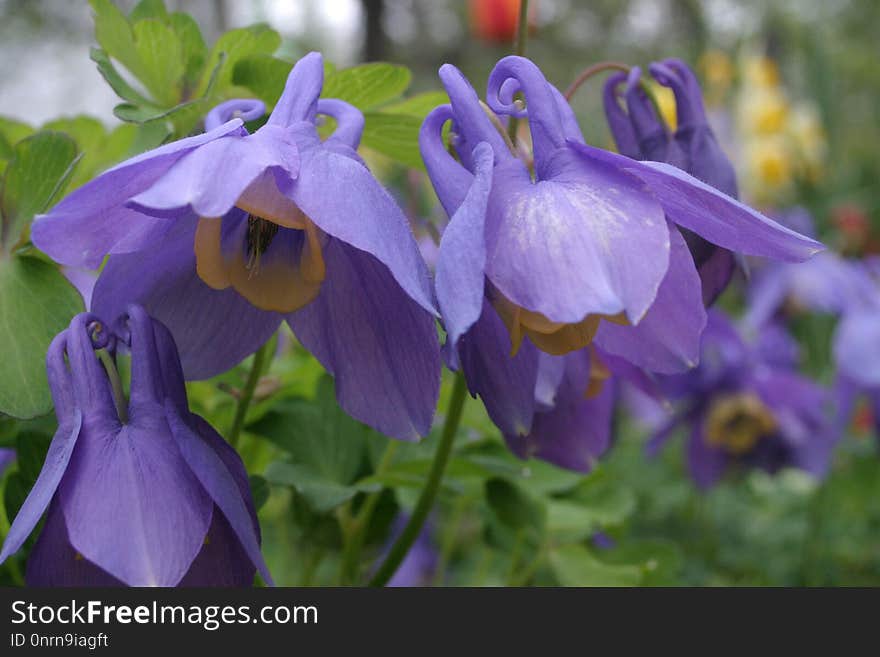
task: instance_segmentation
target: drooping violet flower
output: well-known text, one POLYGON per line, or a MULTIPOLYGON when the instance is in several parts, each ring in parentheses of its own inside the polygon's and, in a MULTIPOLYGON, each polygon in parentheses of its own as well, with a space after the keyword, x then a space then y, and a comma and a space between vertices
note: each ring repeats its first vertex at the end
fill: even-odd
POLYGON ((470 84, 454 66, 444 65, 439 72, 452 104, 438 107, 424 121, 420 136, 422 156, 437 194, 451 219, 442 237, 436 275, 436 292, 447 333, 446 356, 452 367, 462 366, 471 392, 482 398, 493 420, 507 436, 527 436, 535 416, 539 351, 558 356, 591 347, 590 359, 605 367, 639 368, 662 373, 679 372, 696 364, 705 315, 700 282, 693 259, 677 225, 691 229, 725 248, 789 260, 804 260, 822 246, 793 232, 676 168, 662 163, 637 161, 585 145, 570 107, 531 61, 520 57, 503 58, 490 74, 487 113, 470 84), (498 125, 506 115, 526 119, 532 134, 534 171, 514 154, 498 125), (453 123, 455 160, 440 137, 446 122, 453 123), (518 91, 525 95, 525 110, 513 97, 518 91))
MULTIPOLYGON (((676 125, 674 131, 670 131, 641 87, 642 70, 634 66, 628 74, 621 72, 610 76, 605 84, 603 98, 608 125, 620 152, 629 158, 669 163, 733 198, 739 197, 734 167, 719 144, 707 118, 699 84, 692 70, 680 59, 667 59, 649 66, 650 74, 660 84, 673 90, 676 106, 676 125), (619 99, 621 85, 626 108, 625 112, 619 99)), ((702 280, 704 300, 708 306, 727 286, 736 267, 736 260, 732 251, 704 239, 698 232, 679 227, 691 251, 702 280)))
POLYGON ((777 325, 766 326, 755 344, 746 344, 730 321, 718 311, 712 311, 704 334, 702 359, 698 368, 681 375, 661 377, 660 387, 676 407, 673 416, 656 430, 648 445, 648 454, 656 453, 680 428, 687 431, 687 462, 692 478, 699 487, 708 488, 717 482, 728 469, 738 466, 759 468, 773 473, 784 467, 800 468, 817 477, 823 476, 828 469, 837 435, 832 422, 832 394, 796 372, 796 342, 777 325))
POLYGON ((200 417, 189 411, 178 353, 168 329, 153 320, 139 306, 131 306, 115 330, 131 347, 131 391, 125 419, 120 417, 106 373, 93 349, 113 346, 116 339, 93 314, 81 313, 52 342, 47 357, 47 370, 59 425, 39 476, 11 526, 0 553, 0 562, 19 549, 45 512, 45 525, 27 562, 26 583, 36 586, 249 586, 257 569, 268 584, 272 581, 260 552, 260 533, 244 467, 236 452, 200 417))
POLYGON ((319 98, 323 83, 323 62, 315 52, 297 62, 267 123, 250 135, 241 122, 258 118, 265 108, 258 100, 227 101, 208 114, 205 134, 180 140, 126 161, 71 194, 33 225, 33 242, 57 261, 68 265, 97 267, 107 253, 110 257, 95 288, 91 309, 101 316, 116 316, 131 302, 139 303, 171 330, 178 344, 187 378, 207 378, 228 369, 262 345, 286 320, 300 341, 334 375, 339 403, 349 414, 396 438, 413 439, 428 432, 439 392, 440 362, 430 278, 403 212, 355 153, 365 121, 359 110, 340 100, 319 98), (320 114, 336 118, 337 130, 322 142, 315 126, 320 114))

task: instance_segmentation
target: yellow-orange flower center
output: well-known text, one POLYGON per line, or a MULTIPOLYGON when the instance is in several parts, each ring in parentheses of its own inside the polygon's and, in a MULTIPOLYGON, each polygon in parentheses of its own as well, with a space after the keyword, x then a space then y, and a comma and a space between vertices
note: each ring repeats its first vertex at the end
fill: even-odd
POLYGON ((198 275, 206 284, 215 289, 233 288, 255 306, 264 310, 287 313, 300 309, 316 298, 326 274, 321 247, 321 234, 317 226, 292 201, 281 194, 273 182, 264 176, 248 187, 238 200, 237 206, 248 213, 245 243, 224 250, 222 242, 222 218, 200 218, 196 231, 194 247, 198 275), (266 254, 282 236, 278 234, 283 228, 304 231, 305 239, 298 255, 284 245, 278 245, 282 250, 270 257, 266 254))
POLYGON ((630 324, 623 312, 615 315, 594 314, 588 315, 580 322, 572 323, 553 322, 541 313, 528 310, 517 305, 496 291, 493 296, 492 303, 509 332, 512 346, 511 355, 516 355, 525 336, 540 350, 552 355, 563 355, 590 345, 602 320, 624 325, 630 324))
POLYGON ((776 429, 776 421, 772 413, 762 401, 753 393, 743 393, 723 396, 712 403, 705 420, 704 433, 707 443, 714 447, 721 448, 735 455, 741 455, 751 450, 761 438, 770 434, 776 429))

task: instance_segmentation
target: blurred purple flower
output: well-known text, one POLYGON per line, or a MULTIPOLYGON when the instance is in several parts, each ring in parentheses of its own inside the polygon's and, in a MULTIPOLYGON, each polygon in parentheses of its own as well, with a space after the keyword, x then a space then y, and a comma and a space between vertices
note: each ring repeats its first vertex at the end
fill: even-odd
MULTIPOLYGON (((752 268, 752 275, 748 290, 748 309, 743 319, 744 325, 750 329, 755 330, 786 312, 801 312, 808 311, 841 315, 851 309, 863 308, 877 302, 880 295, 867 266, 863 263, 847 259, 833 252, 825 251, 803 263, 794 264, 771 261, 765 261, 752 268)), ((799 207, 775 216, 780 223, 808 235, 814 235, 814 227, 809 215, 799 207)))
MULTIPOLYGON (((633 67, 629 73, 619 72, 609 77, 605 84, 603 98, 608 124, 620 152, 633 159, 666 162, 688 173, 733 198, 739 197, 733 165, 719 144, 707 118, 698 81, 692 70, 680 59, 668 59, 649 65, 650 74, 659 84, 672 89, 675 97, 677 126, 672 134, 641 87, 641 68, 633 67), (624 85, 625 112, 618 99, 620 85, 624 85)), ((702 282, 704 303, 709 306, 726 287, 736 267, 736 257, 732 251, 722 248, 685 227, 680 229, 691 251, 702 282)))
MULTIPOLYGON (((424 524, 418 536, 393 576, 388 582, 386 586, 391 587, 422 587, 431 585, 438 563, 438 551, 431 538, 432 530, 430 521, 424 524)), ((401 514, 395 519, 385 550, 389 550, 406 526, 409 519, 408 514, 401 514)), ((381 563, 382 558, 376 562, 381 563)))
POLYGON ((81 313, 52 342, 47 357, 47 370, 59 425, 39 476, 11 526, 0 553, 0 562, 18 550, 45 512, 46 522, 27 563, 26 580, 32 586, 249 586, 257 569, 268 584, 272 581, 260 551, 260 533, 244 467, 236 452, 200 417, 189 411, 179 358, 170 332, 138 306, 130 306, 115 332, 131 345, 131 389, 127 419, 119 416, 106 372, 94 352, 95 347, 113 349, 118 340, 93 314, 81 313))
POLYGON ((800 468, 820 478, 827 471, 837 436, 831 417, 832 395, 826 390, 795 372, 797 344, 778 326, 767 326, 755 344, 746 344, 730 321, 718 311, 711 311, 704 336, 702 359, 699 367, 685 374, 661 378, 660 386, 676 406, 671 418, 656 430, 648 444, 648 454, 654 454, 681 428, 688 430, 687 459, 692 479, 703 489, 715 484, 729 468, 737 466, 760 468, 772 473, 784 467, 800 468))
POLYGON ((293 67, 282 95, 265 125, 249 135, 241 121, 259 118, 265 109, 259 100, 234 100, 221 104, 205 118, 206 134, 176 141, 122 163, 76 191, 33 224, 33 242, 61 264, 96 268, 111 254, 94 291, 92 309, 101 316, 116 317, 130 303, 139 303, 171 330, 178 345, 187 379, 209 378, 230 368, 261 346, 286 320, 302 344, 335 376, 338 401, 349 414, 394 437, 412 440, 429 431, 439 391, 440 359, 430 278, 403 212, 356 154, 365 120, 360 111, 340 99, 319 99, 323 84, 323 62, 319 53, 310 53, 293 67), (337 121, 336 131, 323 142, 316 131, 318 115, 330 115, 337 121))

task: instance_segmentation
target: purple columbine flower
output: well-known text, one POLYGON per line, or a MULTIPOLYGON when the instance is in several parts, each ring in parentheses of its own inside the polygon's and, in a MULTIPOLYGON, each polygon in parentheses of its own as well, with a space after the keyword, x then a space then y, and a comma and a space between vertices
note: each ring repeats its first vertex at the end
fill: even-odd
POLYGON ((531 61, 517 56, 500 60, 490 75, 486 110, 471 85, 454 66, 446 64, 439 72, 452 104, 438 107, 426 117, 420 136, 421 153, 438 196, 451 219, 442 237, 436 272, 436 292, 448 336, 446 357, 453 367, 462 366, 472 393, 481 396, 492 419, 509 436, 528 436, 535 418, 539 352, 560 356, 595 346, 587 358, 608 369, 640 367, 653 372, 675 373, 696 365, 705 314, 698 271, 678 226, 685 227, 728 249, 787 260, 805 260, 822 246, 781 226, 716 189, 665 163, 637 161, 585 145, 570 106, 531 61), (534 168, 516 157, 499 126, 505 115, 526 119, 532 132, 534 168), (452 121, 456 159, 449 153, 440 135, 446 122, 452 121), (525 108, 513 98, 518 91, 525 95, 525 108))
POLYGON ((772 473, 784 467, 796 467, 819 477, 826 473, 837 437, 830 414, 833 399, 829 392, 796 372, 797 344, 777 325, 766 326, 755 344, 745 343, 731 322, 718 311, 712 311, 704 334, 702 359, 699 367, 685 374, 662 378, 661 388, 677 406, 673 416, 656 430, 648 444, 648 454, 654 454, 680 429, 688 430, 687 461, 692 478, 699 487, 708 488, 718 481, 728 469, 737 466, 760 468, 772 473))
POLYGON ((229 368, 254 351, 286 320, 300 341, 334 375, 339 403, 349 414, 396 438, 413 439, 428 432, 439 392, 440 360, 429 275, 401 208, 370 173, 356 152, 365 120, 359 110, 340 100, 319 98, 323 83, 323 63, 319 53, 310 53, 293 67, 282 95, 265 125, 249 135, 241 122, 262 116, 263 104, 252 100, 227 101, 206 116, 206 134, 176 141, 122 163, 76 191, 33 224, 33 243, 62 264, 95 268, 110 254, 93 294, 92 309, 101 316, 117 316, 132 301, 140 304, 171 330, 179 347, 187 379, 208 378, 229 368), (330 115, 338 122, 335 132, 322 142, 317 131, 318 115, 330 115))
MULTIPOLYGON (((672 89, 675 98, 677 125, 674 133, 669 130, 640 85, 642 74, 640 67, 633 67, 628 74, 620 72, 609 77, 605 84, 603 98, 607 121, 620 153, 630 158, 669 163, 733 198, 738 198, 736 175, 732 164, 720 146, 708 122, 698 81, 692 70, 680 59, 667 59, 648 66, 652 77, 662 85, 672 89), (621 106, 619 99, 621 84, 626 111, 621 106)), ((704 300, 708 306, 727 286, 736 267, 736 259, 731 251, 683 225, 681 231, 691 250, 702 281, 704 300)))
POLYGON ((79 314, 52 342, 47 357, 47 371, 59 425, 39 476, 11 526, 0 553, 0 562, 18 550, 45 512, 45 525, 27 562, 26 579, 30 586, 249 586, 257 569, 268 584, 272 581, 260 552, 260 533, 244 467, 237 454, 205 420, 189 411, 178 352, 167 328, 151 319, 139 306, 130 306, 116 331, 130 346, 132 358, 130 399, 126 418, 120 417, 108 378, 93 349, 113 346, 116 340, 92 313, 79 314))

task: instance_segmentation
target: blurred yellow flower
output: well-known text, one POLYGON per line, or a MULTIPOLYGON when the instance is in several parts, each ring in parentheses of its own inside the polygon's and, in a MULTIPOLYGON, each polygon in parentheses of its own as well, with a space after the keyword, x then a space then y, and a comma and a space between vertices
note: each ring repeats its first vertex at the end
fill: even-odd
POLYGON ((744 82, 746 86, 752 86, 766 88, 770 88, 778 86, 780 81, 779 69, 776 63, 768 57, 760 55, 751 55, 746 57, 744 68, 744 82))
POLYGON ((723 50, 709 49, 700 56, 698 66, 706 83, 706 98, 710 105, 720 101, 731 86, 734 75, 734 67, 730 57, 723 50))
POLYGON ((743 128, 748 131, 759 134, 778 133, 784 129, 789 113, 789 104, 780 88, 762 88, 745 91, 742 101, 743 128))

